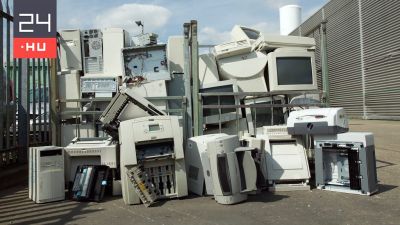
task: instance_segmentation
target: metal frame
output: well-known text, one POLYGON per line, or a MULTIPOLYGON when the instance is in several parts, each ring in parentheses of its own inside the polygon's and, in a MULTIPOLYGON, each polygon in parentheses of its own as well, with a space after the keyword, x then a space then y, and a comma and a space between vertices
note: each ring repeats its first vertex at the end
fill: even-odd
MULTIPOLYGON (((166 101, 166 105, 168 106, 168 101, 181 101, 181 108, 179 109, 172 109, 166 108, 168 109, 164 110, 167 114, 174 113, 179 113, 182 117, 182 128, 186 127, 186 112, 187 104, 186 97, 184 96, 168 96, 164 97, 146 97, 144 98, 150 101, 166 101)), ((83 115, 92 115, 93 117, 100 117, 100 115, 104 112, 102 111, 67 111, 63 112, 59 106, 57 109, 57 116, 59 117, 68 115, 77 117, 83 115)), ((56 100, 57 104, 61 103, 72 102, 76 102, 77 104, 87 102, 107 102, 111 101, 112 98, 84 98, 80 99, 58 99, 56 100)), ((62 138, 58 136, 60 136, 60 132, 57 132, 57 138, 62 138)), ((79 132, 77 132, 79 139, 79 132)), ((96 123, 94 119, 94 123, 96 123)))
MULTIPOLYGON (((198 51, 199 48, 209 48, 214 46, 212 45, 199 45, 197 40, 197 21, 193 20, 189 23, 184 23, 185 44, 186 42, 185 48, 189 53, 189 57, 185 57, 185 67, 190 64, 190 72, 188 79, 192 80, 191 87, 189 82, 185 84, 187 94, 189 89, 193 92, 191 97, 190 93, 185 95, 190 100, 192 100, 193 111, 190 104, 188 107, 188 114, 192 113, 192 122, 189 118, 188 123, 193 122, 193 136, 199 136, 203 134, 204 123, 203 118, 203 109, 219 109, 219 116, 221 116, 221 109, 228 108, 235 108, 238 115, 241 108, 271 108, 272 114, 273 117, 273 108, 279 107, 280 108, 305 107, 305 108, 312 107, 323 107, 327 105, 322 103, 316 104, 256 104, 248 105, 244 104, 230 105, 203 105, 203 97, 212 96, 218 97, 218 102, 221 103, 220 96, 235 96, 241 99, 247 97, 254 98, 269 97, 273 98, 275 96, 283 95, 287 101, 288 96, 298 95, 302 95, 305 97, 309 94, 319 94, 320 100, 322 92, 318 90, 300 91, 284 91, 262 92, 240 92, 236 93, 228 92, 202 93, 199 92, 200 87, 198 69, 198 58, 199 60, 198 51)), ((239 119, 236 119, 236 127, 239 132, 239 119)), ((219 133, 222 129, 221 121, 219 124, 219 133)), ((186 67, 185 73, 189 72, 189 71, 186 67)), ((257 122, 256 117, 254 121, 255 124, 257 122)))
MULTIPOLYGON (((263 92, 248 92, 230 93, 226 92, 204 93, 199 93, 200 98, 208 96, 218 96, 218 102, 220 102, 220 96, 236 96, 242 99, 246 97, 250 99, 254 98, 269 97, 273 98, 277 96, 285 96, 285 99, 288 99, 288 96, 301 95, 305 97, 309 94, 319 94, 321 100, 322 91, 285 91, 263 92)), ((220 109, 227 108, 233 108, 237 109, 237 113, 239 113, 239 109, 244 108, 271 108, 271 114, 273 118, 273 108, 282 108, 305 107, 305 108, 312 107, 324 107, 325 105, 324 103, 306 104, 293 104, 289 103, 281 104, 272 104, 272 102, 269 104, 255 104, 247 105, 249 104, 227 105, 203 105, 201 100, 198 103, 201 109, 219 109, 219 114, 222 113, 220 109)), ((239 133, 239 120, 237 119, 236 128, 239 133)), ((204 123, 202 116, 199 120, 202 127, 204 123)), ((221 132, 221 121, 219 124, 219 132, 221 132)), ((254 118, 254 123, 257 123, 257 118, 254 118)))

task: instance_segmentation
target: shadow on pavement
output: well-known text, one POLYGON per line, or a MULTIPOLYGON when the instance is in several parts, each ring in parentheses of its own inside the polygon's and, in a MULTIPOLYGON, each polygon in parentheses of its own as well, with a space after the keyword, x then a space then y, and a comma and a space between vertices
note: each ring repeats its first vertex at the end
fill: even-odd
POLYGON ((42 204, 36 204, 28 198, 28 190, 26 186, 20 186, 9 190, 5 190, 0 193, 0 224, 64 224, 83 217, 87 214, 95 212, 102 211, 102 209, 88 209, 89 206, 98 203, 64 201, 42 204))

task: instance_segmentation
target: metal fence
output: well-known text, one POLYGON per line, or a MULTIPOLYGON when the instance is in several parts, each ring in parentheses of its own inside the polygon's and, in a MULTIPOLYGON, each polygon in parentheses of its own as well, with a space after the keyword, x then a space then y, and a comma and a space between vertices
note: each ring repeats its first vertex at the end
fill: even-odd
POLYGON ((0 167, 2 168, 21 163, 25 163, 27 159, 27 150, 29 146, 46 145, 50 142, 49 131, 49 82, 49 76, 50 72, 48 59, 13 59, 12 50, 12 29, 13 17, 10 11, 10 5, 9 1, 5 1, 5 7, 3 7, 3 1, 0 0, 0 16, 2 20, 0 24, 0 58, 2 65, 0 72, 0 100, 1 104, 0 111, 0 167))
MULTIPOLYGON (((287 117, 290 110, 294 108, 325 107, 325 103, 319 102, 321 101, 292 103, 289 102, 289 96, 297 96, 307 99, 307 96, 313 96, 318 95, 320 101, 322 98, 322 92, 318 90, 314 91, 286 91, 262 92, 217 92, 199 93, 200 97, 199 103, 201 110, 200 123, 204 129, 206 126, 204 114, 208 109, 208 113, 218 117, 217 133, 223 133, 222 121, 223 109, 234 113, 235 129, 225 131, 232 134, 238 134, 240 131, 247 130, 253 135, 257 135, 257 128, 264 126, 281 125, 285 123, 284 119, 279 121, 279 116, 287 117), (240 103, 235 105, 223 103, 221 99, 225 97, 234 98, 240 103), (240 119, 247 119, 245 127, 241 127, 240 119), (205 100, 208 98, 214 98, 211 104, 207 104, 205 100), (257 117, 257 111, 259 111, 263 118, 261 119, 257 117)), ((200 133, 207 132, 207 128, 200 133)))

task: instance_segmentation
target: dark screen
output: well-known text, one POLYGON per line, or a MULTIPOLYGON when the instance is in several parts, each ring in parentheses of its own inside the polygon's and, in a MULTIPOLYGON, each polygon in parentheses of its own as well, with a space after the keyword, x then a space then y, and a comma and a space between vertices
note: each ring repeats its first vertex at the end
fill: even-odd
POLYGON ((248 37, 249 38, 255 40, 259 38, 260 34, 259 32, 252 30, 244 28, 242 28, 242 29, 248 37))
POLYGON ((48 150, 40 151, 40 157, 54 156, 58 155, 62 155, 62 149, 59 149, 55 150, 48 150))
POLYGON ((277 72, 278 80, 278 85, 296 85, 309 84, 313 84, 312 74, 311 59, 310 57, 276 57, 277 72))
MULTIPOLYGON (((233 86, 231 85, 226 85, 224 86, 205 88, 200 89, 200 93, 205 93, 224 92, 234 92, 233 86)), ((234 105, 236 104, 235 97, 233 96, 220 96, 220 105, 234 105)), ((208 96, 203 98, 203 104, 206 105, 218 105, 218 97, 216 96, 208 96)), ((206 116, 219 115, 219 113, 218 109, 204 109, 203 111, 203 115, 206 116)), ((221 113, 223 114, 225 113, 236 112, 236 109, 232 108, 233 109, 221 109, 221 113)))
MULTIPOLYGON (((260 127, 267 126, 283 124, 285 123, 284 116, 283 108, 279 108, 275 107, 273 109, 273 125, 272 123, 272 119, 271 108, 252 108, 251 111, 253 122, 254 123, 255 122, 256 123, 256 127, 260 127)), ((271 103, 269 100, 268 102, 264 102, 252 104, 252 105, 263 104, 267 104, 271 103)), ((274 101, 273 104, 284 104, 284 102, 280 101, 274 101)))

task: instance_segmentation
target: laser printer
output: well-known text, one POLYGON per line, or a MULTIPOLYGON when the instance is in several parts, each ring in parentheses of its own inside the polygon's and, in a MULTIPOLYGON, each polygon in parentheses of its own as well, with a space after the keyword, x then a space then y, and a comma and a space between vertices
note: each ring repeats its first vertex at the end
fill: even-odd
POLYGON ((257 138, 264 139, 265 145, 266 159, 269 188, 270 191, 280 191, 303 190, 310 190, 309 179, 311 178, 306 151, 301 136, 292 135, 288 134, 287 127, 285 126, 263 126, 263 134, 257 135, 257 138))
POLYGON ((334 134, 347 132, 349 130, 348 125, 348 120, 344 108, 319 108, 317 109, 308 109, 296 111, 291 112, 287 120, 287 129, 289 134, 294 135, 302 135, 309 134, 313 135, 318 134, 334 134))
POLYGON ((149 116, 125 121, 121 122, 119 129, 119 138, 121 153, 120 168, 121 166, 121 178, 123 199, 126 204, 138 204, 142 202, 147 206, 149 206, 159 199, 165 199, 187 196, 187 181, 184 157, 182 131, 179 126, 178 116, 149 116))
POLYGON ((318 189, 357 194, 366 195, 370 195, 378 191, 374 138, 372 133, 360 132, 350 132, 332 135, 318 135, 314 136, 315 154, 315 167, 316 185, 318 189))

